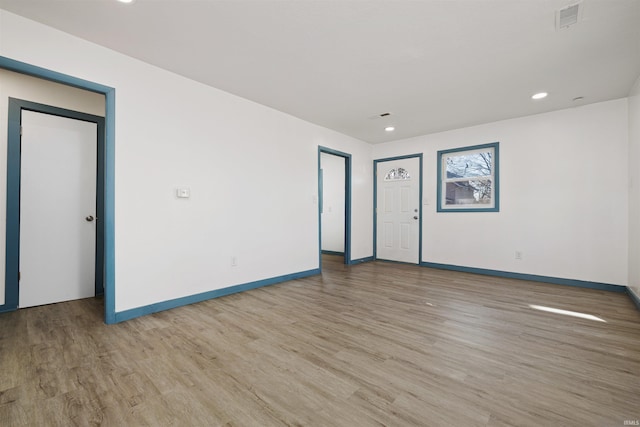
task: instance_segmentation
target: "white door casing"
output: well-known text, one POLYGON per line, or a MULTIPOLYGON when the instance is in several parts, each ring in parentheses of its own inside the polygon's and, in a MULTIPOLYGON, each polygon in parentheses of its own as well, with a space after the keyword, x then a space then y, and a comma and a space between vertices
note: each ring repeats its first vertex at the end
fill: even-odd
POLYGON ((379 259, 418 264, 419 260, 420 204, 419 196, 420 192, 420 159, 416 157, 403 159, 377 162, 376 176, 377 194, 376 215, 377 219, 376 230, 376 254, 379 259), (398 170, 400 167, 408 172, 410 178, 385 180, 387 173, 394 169, 398 170))
POLYGON ((20 266, 19 306, 20 308, 90 297, 95 295, 96 199, 97 124, 89 122, 29 111, 22 111, 20 210, 20 266), (87 217, 92 217, 93 221, 87 221, 87 217))

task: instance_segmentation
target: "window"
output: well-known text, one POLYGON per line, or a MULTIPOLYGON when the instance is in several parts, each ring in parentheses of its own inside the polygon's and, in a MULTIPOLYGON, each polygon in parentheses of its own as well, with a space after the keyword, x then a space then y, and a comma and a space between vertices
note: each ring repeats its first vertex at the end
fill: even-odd
POLYGON ((396 168, 398 169, 393 169, 389 170, 385 176, 384 180, 387 181, 404 180, 408 180, 410 179, 410 175, 409 173, 406 169, 402 168, 396 168))
POLYGON ((438 212, 468 211, 495 212, 499 211, 498 172, 499 142, 488 144, 448 150, 438 151, 438 212))

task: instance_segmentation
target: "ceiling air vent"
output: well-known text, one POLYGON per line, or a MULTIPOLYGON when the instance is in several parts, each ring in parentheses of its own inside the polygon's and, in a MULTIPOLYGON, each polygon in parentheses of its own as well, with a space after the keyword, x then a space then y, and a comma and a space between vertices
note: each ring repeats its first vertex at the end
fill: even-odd
POLYGON ((388 117, 392 115, 392 113, 390 112, 385 112, 381 113, 378 113, 374 115, 369 117, 369 119, 378 119, 382 118, 383 119, 388 117))
POLYGON ((576 3, 556 11, 556 30, 566 29, 575 24, 579 22, 582 10, 582 3, 576 3))

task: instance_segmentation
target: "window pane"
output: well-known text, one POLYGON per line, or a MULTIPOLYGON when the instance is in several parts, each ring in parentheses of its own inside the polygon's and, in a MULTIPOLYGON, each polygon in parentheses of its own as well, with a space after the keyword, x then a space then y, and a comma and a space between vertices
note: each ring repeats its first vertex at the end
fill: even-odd
POLYGON ((466 178, 471 178, 475 177, 488 176, 492 176, 493 159, 493 155, 492 151, 487 151, 485 152, 479 152, 468 154, 452 155, 446 156, 446 175, 445 179, 466 178))
POLYGON ((491 204, 491 194, 492 180, 465 180, 467 181, 447 182, 446 185, 446 196, 445 205, 459 205, 482 204, 491 204))
POLYGON ((384 180, 386 181, 397 180, 408 180, 410 179, 410 175, 408 171, 406 169, 402 168, 396 168, 398 169, 393 169, 389 170, 385 176, 384 180))
POLYGON ((437 212, 499 212, 499 142, 485 144, 458 148, 448 150, 438 151, 438 196, 437 212))

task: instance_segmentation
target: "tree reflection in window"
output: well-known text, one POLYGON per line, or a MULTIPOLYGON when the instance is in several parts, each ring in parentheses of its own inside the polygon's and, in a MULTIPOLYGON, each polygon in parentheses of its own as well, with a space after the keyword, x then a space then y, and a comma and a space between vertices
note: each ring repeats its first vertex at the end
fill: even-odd
POLYGON ((410 175, 408 171, 406 169, 402 168, 394 168, 387 172, 384 179, 386 181, 404 180, 408 180, 410 179, 410 175))
POLYGON ((438 211, 470 211, 499 212, 498 185, 498 164, 499 142, 488 144, 438 151, 438 211))

